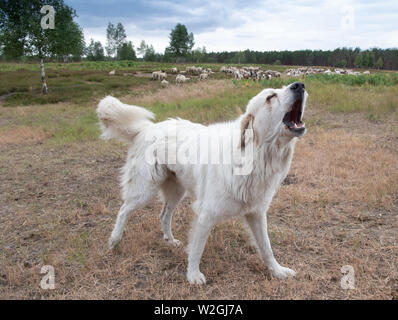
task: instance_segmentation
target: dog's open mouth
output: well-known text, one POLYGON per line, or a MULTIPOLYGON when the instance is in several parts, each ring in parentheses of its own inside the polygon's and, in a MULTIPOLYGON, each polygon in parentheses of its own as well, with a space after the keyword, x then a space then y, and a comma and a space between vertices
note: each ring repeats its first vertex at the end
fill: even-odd
POLYGON ((291 111, 286 113, 283 119, 283 122, 289 130, 297 134, 301 134, 304 133, 305 129, 305 124, 302 120, 302 99, 297 99, 294 103, 291 111))

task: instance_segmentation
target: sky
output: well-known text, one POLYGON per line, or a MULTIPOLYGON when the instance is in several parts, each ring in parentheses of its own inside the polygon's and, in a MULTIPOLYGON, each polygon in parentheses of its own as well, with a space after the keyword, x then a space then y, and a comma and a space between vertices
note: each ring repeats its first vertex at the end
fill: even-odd
POLYGON ((178 23, 185 24, 189 32, 194 32, 195 48, 205 46, 207 51, 238 51, 247 49, 259 51, 317 49, 326 50, 342 47, 359 47, 364 50, 372 47, 387 48, 398 48, 398 0, 375 1, 371 0, 328 0, 324 1, 304 0, 245 0, 218 1, 214 0, 177 0, 173 1, 161 0, 65 0, 65 3, 73 7, 78 12, 76 20, 83 29, 86 43, 92 38, 106 45, 106 28, 109 21, 116 25, 119 21, 124 25, 128 39, 137 47, 143 39, 154 46, 156 52, 163 52, 169 43, 169 35, 172 28, 178 23))

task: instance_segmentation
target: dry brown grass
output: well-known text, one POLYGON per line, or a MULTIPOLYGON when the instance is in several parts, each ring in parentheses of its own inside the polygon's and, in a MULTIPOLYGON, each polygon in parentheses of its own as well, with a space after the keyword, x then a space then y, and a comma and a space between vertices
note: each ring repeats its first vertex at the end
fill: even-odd
MULTIPOLYGON (((309 109, 305 119, 314 119, 307 135, 298 143, 289 177, 276 196, 269 211, 269 231, 275 254, 280 263, 299 271, 296 278, 282 281, 272 278, 249 243, 240 221, 230 221, 217 226, 210 237, 203 256, 201 267, 209 283, 203 287, 189 286, 185 279, 186 255, 183 248, 171 248, 163 241, 158 215, 162 206, 159 200, 154 200, 145 208, 134 213, 128 223, 122 243, 115 253, 107 252, 107 242, 121 202, 117 176, 126 156, 126 146, 96 140, 63 144, 0 144, 0 298, 97 299, 323 299, 390 299, 398 296, 398 217, 398 132, 393 127, 395 120, 371 122, 362 114, 351 117, 341 113, 330 114, 322 110, 309 109), (47 263, 54 266, 56 274, 56 290, 42 290, 40 268, 47 263), (347 291, 340 288, 341 268, 345 264, 355 268, 356 289, 347 291)), ((141 98, 147 102, 183 100, 198 95, 215 94, 210 83, 199 83, 200 90, 193 92, 192 87, 163 89, 170 95, 141 98)), ((173 224, 174 235, 186 244, 191 217, 190 199, 185 199, 178 207, 173 224)), ((18 118, 18 114, 12 113, 13 120, 18 118)))
POLYGON ((33 143, 41 141, 49 136, 45 133, 41 127, 20 126, 20 127, 11 128, 7 128, 0 130, 0 145, 29 143, 33 143))
POLYGON ((294 168, 302 174, 302 186, 297 202, 310 202, 321 199, 327 203, 364 204, 360 207, 378 208, 382 210, 387 210, 393 208, 398 184, 398 161, 397 157, 378 146, 378 142, 369 137, 351 133, 341 129, 329 130, 331 129, 314 128, 311 133, 300 144, 296 151, 294 168), (310 159, 310 161, 304 161, 300 159, 310 159))
MULTIPOLYGON (((154 201, 144 209, 136 212, 130 220, 120 249, 115 253, 108 253, 106 245, 120 202, 117 180, 118 169, 124 161, 125 151, 124 146, 95 142, 71 145, 60 148, 43 145, 11 145, 2 150, 1 163, 2 196, 1 215, 0 298, 101 298, 147 299, 151 298, 184 299, 196 298, 257 299, 280 298, 294 299, 355 298, 390 298, 395 294, 398 281, 397 266, 397 210, 395 169, 398 165, 397 157, 378 149, 372 142, 339 129, 330 131, 319 129, 311 132, 299 143, 291 172, 291 184, 282 187, 270 210, 270 234, 276 256, 281 262, 294 268, 299 272, 297 278, 281 281, 271 278, 255 252, 248 244, 246 235, 240 223, 235 221, 224 223, 214 230, 208 242, 201 266, 208 279, 208 285, 202 288, 190 287, 185 280, 186 255, 183 249, 170 248, 163 242, 158 217, 161 205, 159 201, 154 201), (40 290, 40 267, 45 264, 54 265, 56 272, 56 290, 40 290), (356 272, 356 290, 346 291, 340 288, 340 267, 347 264, 352 265, 356 272), (378 191, 383 197, 377 198, 378 191)), ((179 207, 175 216, 174 234, 186 243, 189 223, 192 213, 189 207, 190 202, 187 198, 179 207)))

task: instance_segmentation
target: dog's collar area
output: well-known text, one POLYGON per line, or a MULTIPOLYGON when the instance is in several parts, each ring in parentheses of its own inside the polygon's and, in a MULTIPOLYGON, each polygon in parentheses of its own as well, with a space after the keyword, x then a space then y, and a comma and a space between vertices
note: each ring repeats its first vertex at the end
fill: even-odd
POLYGON ((305 130, 305 124, 302 120, 302 99, 297 99, 294 103, 292 107, 291 111, 287 112, 283 118, 283 122, 289 130, 295 133, 303 133, 305 130))

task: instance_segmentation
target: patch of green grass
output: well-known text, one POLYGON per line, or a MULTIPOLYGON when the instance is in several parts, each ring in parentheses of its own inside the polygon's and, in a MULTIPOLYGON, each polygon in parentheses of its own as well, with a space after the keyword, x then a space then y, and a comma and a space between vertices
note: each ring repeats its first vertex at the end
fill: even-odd
POLYGON ((237 117, 237 107, 244 111, 248 102, 252 96, 259 92, 261 88, 240 88, 218 94, 212 97, 201 99, 192 99, 168 103, 158 103, 144 106, 146 107, 156 114, 156 118, 159 122, 170 117, 174 118, 179 117, 196 122, 209 123, 229 120, 237 117))
POLYGON ((368 75, 334 75, 322 74, 310 75, 305 78, 310 82, 314 80, 318 81, 324 84, 334 84, 338 83, 350 86, 361 86, 367 84, 375 86, 393 86, 398 84, 398 73, 376 73, 368 75))
MULTIPOLYGON (((318 74, 299 77, 277 78, 265 79, 260 82, 263 87, 279 88, 284 85, 288 85, 293 82, 300 81, 304 82, 308 87, 315 83, 320 83, 324 85, 337 84, 342 84, 348 86, 361 86, 365 85, 380 86, 393 86, 398 85, 398 73, 374 73, 376 74, 364 75, 338 75, 318 74)), ((253 82, 250 79, 249 82, 253 82)))
POLYGON ((321 109, 330 112, 348 113, 359 112, 372 113, 378 117, 387 115, 392 116, 397 115, 398 95, 398 85, 388 86, 382 85, 376 86, 369 84, 365 84, 361 86, 351 86, 340 83, 334 83, 326 84, 312 79, 306 83, 306 87, 309 94, 308 102, 309 108, 321 109))
MULTIPOLYGON (((49 105, 36 107, 22 113, 16 111, 11 114, 12 109, 8 111, 10 119, 7 126, 12 127, 24 126, 29 127, 40 127, 49 138, 46 141, 46 143, 53 144, 64 144, 81 141, 98 139, 100 132, 97 117, 93 108, 89 108, 76 105, 66 104, 62 105, 49 105)), ((0 116, 6 114, 1 111, 0 116)))
POLYGON ((47 83, 49 91, 47 95, 42 95, 40 75, 38 72, 27 70, 22 70, 6 72, 1 73, 0 82, 0 95, 6 95, 3 102, 4 106, 23 106, 35 104, 52 104, 60 102, 69 102, 79 104, 90 102, 99 97, 110 94, 118 96, 128 93, 131 89, 151 82, 148 78, 140 77, 135 77, 130 75, 124 76, 121 74, 113 76, 109 76, 106 72, 102 71, 60 70, 48 69, 47 74, 47 83))
POLYGON ((90 112, 72 120, 66 120, 60 121, 54 131, 55 131, 49 142, 50 143, 62 144, 87 140, 97 139, 100 133, 97 116, 96 116, 95 112, 90 112))

